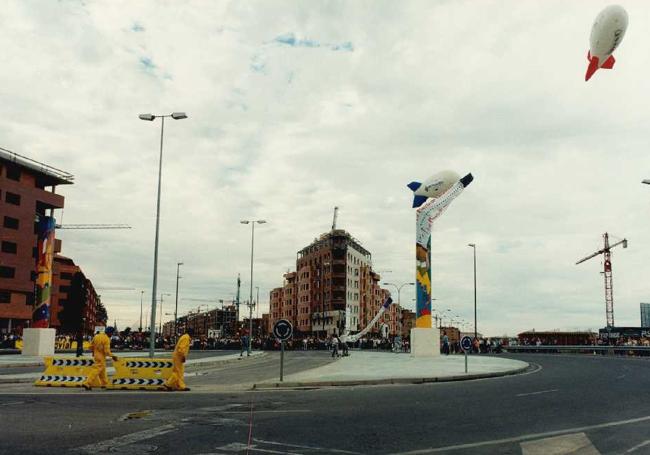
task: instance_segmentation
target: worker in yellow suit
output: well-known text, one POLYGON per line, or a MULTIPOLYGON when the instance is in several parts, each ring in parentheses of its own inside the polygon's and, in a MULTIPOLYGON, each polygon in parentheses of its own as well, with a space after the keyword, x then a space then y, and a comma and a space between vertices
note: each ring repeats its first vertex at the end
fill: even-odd
POLYGON ((191 339, 189 334, 186 333, 180 337, 177 342, 173 354, 173 363, 172 374, 164 385, 166 390, 174 390, 189 391, 184 381, 184 364, 187 358, 190 349, 191 339))
POLYGON ((110 338, 103 332, 98 332, 93 338, 90 344, 90 348, 93 354, 94 364, 88 376, 81 386, 90 391, 94 387, 106 387, 108 384, 108 378, 106 370, 106 358, 111 357, 115 362, 118 358, 112 354, 110 350, 110 338))

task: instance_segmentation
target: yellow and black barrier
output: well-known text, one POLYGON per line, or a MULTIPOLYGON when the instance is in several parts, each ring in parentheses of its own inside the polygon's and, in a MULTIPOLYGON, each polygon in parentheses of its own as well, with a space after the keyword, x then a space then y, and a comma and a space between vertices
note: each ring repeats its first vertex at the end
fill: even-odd
POLYGON ((35 382, 35 386, 72 387, 80 387, 88 375, 94 363, 93 359, 73 358, 67 358, 45 357, 44 360, 46 366, 46 370, 35 382))
POLYGON ((113 363, 115 370, 115 374, 110 378, 108 389, 159 390, 164 389, 164 382, 171 376, 173 364, 171 359, 130 358, 129 358, 125 359, 119 359, 113 363))

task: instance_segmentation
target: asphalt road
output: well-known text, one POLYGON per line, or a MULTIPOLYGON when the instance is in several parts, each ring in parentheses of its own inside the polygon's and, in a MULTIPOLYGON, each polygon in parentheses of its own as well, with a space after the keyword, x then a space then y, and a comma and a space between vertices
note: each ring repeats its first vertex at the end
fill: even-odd
MULTIPOLYGON (((193 391, 185 393, 101 392, 43 393, 39 390, 0 387, 0 453, 113 453, 264 454, 423 454, 427 453, 512 454, 547 454, 560 447, 579 449, 581 454, 650 453, 650 360, 590 356, 568 356, 536 354, 506 356, 535 363, 541 367, 525 374, 494 379, 449 383, 255 392, 211 389, 218 383, 222 385, 246 383, 277 373, 277 353, 272 353, 262 359, 249 359, 187 380, 193 391)), ((289 373, 330 361, 325 353, 297 353, 287 356, 289 373)))

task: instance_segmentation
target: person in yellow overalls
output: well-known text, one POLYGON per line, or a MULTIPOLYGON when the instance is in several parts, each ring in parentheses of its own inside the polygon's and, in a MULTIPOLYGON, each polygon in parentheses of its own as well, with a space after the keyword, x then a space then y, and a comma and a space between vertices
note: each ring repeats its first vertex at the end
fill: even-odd
POLYGON ((164 385, 166 390, 174 390, 187 391, 191 390, 186 385, 184 381, 184 364, 187 358, 189 352, 191 341, 190 335, 186 333, 180 337, 177 342, 173 354, 173 363, 172 374, 164 385))
POLYGON ((103 332, 98 332, 93 338, 90 344, 90 348, 93 354, 94 364, 86 380, 82 383, 82 387, 87 390, 91 390, 94 387, 106 387, 108 384, 108 378, 106 370, 106 358, 111 357, 115 362, 118 358, 112 354, 110 350, 110 338, 103 332))

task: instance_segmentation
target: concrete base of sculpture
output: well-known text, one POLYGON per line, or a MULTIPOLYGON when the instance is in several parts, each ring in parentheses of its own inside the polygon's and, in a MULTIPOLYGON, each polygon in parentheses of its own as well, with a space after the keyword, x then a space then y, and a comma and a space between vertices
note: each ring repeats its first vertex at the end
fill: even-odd
POLYGON ((434 357, 440 355, 440 330, 436 328, 413 328, 411 331, 410 336, 411 356, 416 357, 434 357))
POLYGON ((23 330, 23 343, 22 356, 49 356, 54 355, 55 340, 56 330, 53 328, 27 328, 23 330))

